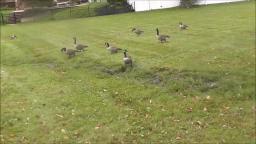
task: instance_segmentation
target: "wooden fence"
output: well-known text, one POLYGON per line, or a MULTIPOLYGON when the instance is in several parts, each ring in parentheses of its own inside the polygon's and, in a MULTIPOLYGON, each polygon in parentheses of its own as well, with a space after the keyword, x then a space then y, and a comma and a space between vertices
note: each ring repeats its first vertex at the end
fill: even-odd
POLYGON ((0 23, 3 24, 15 24, 21 22, 23 12, 13 12, 9 14, 0 14, 1 19, 0 17, 0 23))

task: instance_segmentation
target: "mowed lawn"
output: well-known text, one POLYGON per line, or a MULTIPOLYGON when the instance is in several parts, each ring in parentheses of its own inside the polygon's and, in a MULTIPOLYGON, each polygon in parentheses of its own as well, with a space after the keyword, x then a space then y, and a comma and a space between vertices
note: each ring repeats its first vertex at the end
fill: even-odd
POLYGON ((5 144, 20 143, 56 144, 75 144, 136 143, 156 144, 177 143, 255 143, 255 13, 254 1, 237 3, 206 6, 189 9, 171 9, 107 16, 35 23, 27 23, 15 25, 6 25, 1 27, 1 143, 5 144), (134 61, 133 69, 128 68, 125 72, 121 70, 123 54, 121 53, 110 55, 104 46, 105 42, 127 50, 134 61), (62 47, 73 48, 72 36, 78 37, 78 43, 89 44, 88 50, 71 59, 59 51, 62 47), (159 28, 160 33, 171 35, 170 42, 161 44, 155 37, 155 28, 159 28), (139 27, 146 32, 139 38, 131 32, 131 27, 139 27), (178 27, 179 20, 189 25, 189 31, 180 31, 178 27), (14 33, 18 38, 12 41, 7 37, 14 33))

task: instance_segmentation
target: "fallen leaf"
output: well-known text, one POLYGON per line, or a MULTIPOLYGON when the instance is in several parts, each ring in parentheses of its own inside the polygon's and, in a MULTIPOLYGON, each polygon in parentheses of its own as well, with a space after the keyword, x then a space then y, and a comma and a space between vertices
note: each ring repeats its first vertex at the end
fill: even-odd
POLYGON ((72 112, 72 115, 75 115, 75 110, 73 108, 71 112, 72 112))
POLYGON ((96 130, 102 127, 102 126, 103 125, 99 124, 95 127, 95 131, 96 130))
POLYGON ((65 117, 64 116, 57 114, 55 115, 61 118, 65 117))
POLYGON ((63 133, 66 133, 66 130, 65 129, 61 129, 62 134, 63 133))
POLYGON ((202 125, 202 122, 198 121, 196 121, 195 124, 200 125, 202 125))
POLYGON ((205 106, 203 110, 204 111, 205 111, 206 113, 207 109, 205 106))
POLYGON ((68 140, 70 138, 67 136, 62 137, 66 140, 68 140))
POLYGON ((74 134, 77 138, 79 135, 80 135, 78 131, 75 131, 74 134))
POLYGON ((192 112, 193 108, 187 108, 187 112, 192 112))
POLYGON ((178 136, 177 135, 176 140, 181 140, 181 138, 182 137, 178 136))
POLYGON ((177 119, 176 121, 176 119, 172 121, 177 122, 181 121, 177 119))
POLYGON ((210 96, 206 96, 206 99, 209 100, 212 98, 210 96))

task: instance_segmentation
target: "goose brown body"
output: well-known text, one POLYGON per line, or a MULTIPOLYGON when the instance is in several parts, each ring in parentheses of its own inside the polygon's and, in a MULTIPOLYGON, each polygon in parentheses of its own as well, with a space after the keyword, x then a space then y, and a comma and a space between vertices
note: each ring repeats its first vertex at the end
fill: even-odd
POLYGON ((85 51, 85 49, 89 46, 81 44, 77 44, 77 40, 75 36, 74 39, 73 37, 74 43, 76 50, 81 51, 85 51))
POLYGON ((110 45, 107 41, 105 44, 107 50, 109 50, 111 54, 117 53, 121 50, 123 49, 111 46, 110 45))
POLYGON ((159 30, 157 27, 156 32, 157 33, 156 36, 157 38, 161 43, 166 42, 168 41, 166 40, 170 38, 170 36, 168 35, 161 35, 159 34, 159 30))
POLYGON ((130 65, 132 67, 133 66, 133 62, 131 57, 127 55, 127 51, 125 49, 124 54, 123 61, 125 66, 130 65))

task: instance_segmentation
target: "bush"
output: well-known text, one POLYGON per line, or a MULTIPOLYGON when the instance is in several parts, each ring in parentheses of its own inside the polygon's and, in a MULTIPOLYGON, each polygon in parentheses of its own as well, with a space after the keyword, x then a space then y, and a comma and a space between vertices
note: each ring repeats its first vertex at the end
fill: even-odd
POLYGON ((48 6, 53 6, 54 4, 55 3, 51 0, 24 0, 25 5, 28 6, 34 7, 35 5, 35 7, 48 6))
POLYGON ((105 15, 114 14, 121 13, 132 12, 133 10, 131 6, 125 1, 126 2, 116 2, 105 5, 104 6, 97 9, 96 10, 97 15, 105 15))
POLYGON ((199 0, 181 0, 180 2, 180 6, 184 8, 190 8, 199 0))
POLYGON ((107 0, 108 3, 126 3, 128 1, 124 0, 107 0))

